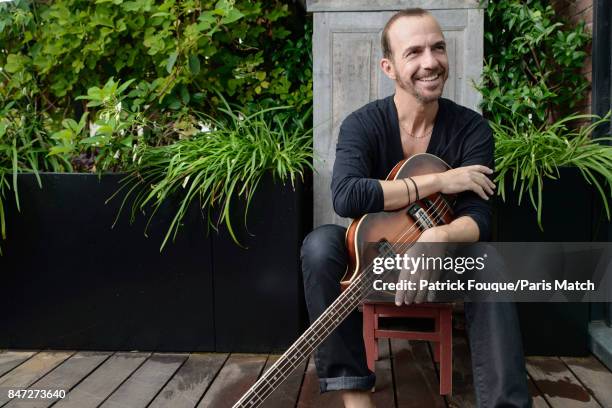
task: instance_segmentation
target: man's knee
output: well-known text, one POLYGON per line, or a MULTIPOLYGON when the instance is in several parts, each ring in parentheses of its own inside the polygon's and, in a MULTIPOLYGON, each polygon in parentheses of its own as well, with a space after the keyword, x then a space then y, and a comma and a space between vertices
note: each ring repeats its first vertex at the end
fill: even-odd
POLYGON ((329 274, 336 270, 342 269, 346 264, 346 251, 344 241, 344 237, 346 229, 340 226, 331 224, 327 224, 316 228, 305 238, 301 248, 301 259, 303 272, 305 282, 315 277, 312 275, 329 274))
POLYGON ((487 242, 480 242, 469 244, 462 244, 460 247, 461 256, 470 259, 478 259, 482 260, 483 268, 475 268, 470 271, 469 277, 478 282, 503 282, 507 281, 507 269, 505 259, 495 246, 487 242))

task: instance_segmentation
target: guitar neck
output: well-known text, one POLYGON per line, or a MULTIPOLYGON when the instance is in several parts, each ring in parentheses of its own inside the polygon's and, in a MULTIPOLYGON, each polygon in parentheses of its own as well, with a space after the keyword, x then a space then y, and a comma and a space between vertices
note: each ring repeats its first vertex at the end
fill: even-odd
POLYGON ((232 408, 251 408, 259 406, 299 365, 309 357, 312 353, 328 336, 366 297, 370 292, 374 278, 373 274, 364 272, 358 275, 351 284, 311 325, 277 361, 270 367, 232 408))

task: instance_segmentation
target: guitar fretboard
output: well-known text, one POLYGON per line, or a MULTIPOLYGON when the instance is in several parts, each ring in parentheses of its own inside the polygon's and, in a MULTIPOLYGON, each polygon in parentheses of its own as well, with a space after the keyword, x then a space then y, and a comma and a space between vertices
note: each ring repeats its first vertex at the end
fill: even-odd
POLYGON ((355 308, 365 299, 372 289, 372 284, 376 275, 367 271, 358 275, 351 284, 326 310, 266 372, 234 406, 236 408, 256 407, 272 393, 289 375, 295 369, 300 365, 355 308))
MULTIPOLYGON (((371 272, 371 264, 355 277, 348 287, 294 343, 259 379, 242 397, 232 408, 252 408, 258 406, 328 337, 330 333, 338 327, 342 322, 373 290, 373 281, 381 276, 371 272)), ((450 204, 441 196, 433 203, 428 203, 426 213, 432 225, 443 223, 442 219, 450 209, 450 204), (433 209, 441 210, 439 206, 443 209, 434 216, 433 209)), ((388 256, 395 253, 393 246, 382 248, 382 253, 388 256)))

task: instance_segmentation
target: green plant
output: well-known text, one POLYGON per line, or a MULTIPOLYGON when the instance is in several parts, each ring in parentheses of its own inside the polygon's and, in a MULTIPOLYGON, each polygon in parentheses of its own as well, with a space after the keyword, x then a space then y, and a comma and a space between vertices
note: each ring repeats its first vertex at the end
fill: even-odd
POLYGON ((214 228, 220 223, 224 223, 235 242, 239 243, 231 223, 230 201, 236 197, 246 200, 245 221, 251 199, 263 175, 269 171, 281 182, 289 180, 293 183, 297 177, 303 177, 305 169, 312 168, 312 129, 306 125, 310 118, 310 109, 299 121, 292 115, 289 106, 260 109, 254 112, 243 112, 232 108, 226 103, 222 110, 224 116, 216 118, 205 116, 202 123, 203 132, 166 146, 151 147, 143 144, 138 146, 135 153, 136 169, 126 178, 122 187, 117 193, 125 192, 122 208, 130 197, 134 199, 131 212, 131 220, 139 212, 152 208, 151 218, 162 204, 171 197, 178 197, 180 204, 159 250, 165 246, 169 238, 176 236, 184 216, 193 201, 197 198, 200 207, 207 212, 209 224, 214 228), (212 206, 220 206, 220 216, 216 223, 210 218, 212 206), (290 127, 289 121, 296 121, 290 127))
MULTIPOLYGON (((148 166, 143 157, 155 159, 166 150, 171 155, 190 143, 204 138, 207 122, 225 124, 227 130, 207 133, 208 137, 225 137, 230 134, 226 99, 252 112, 258 109, 269 109, 247 121, 251 124, 263 121, 272 127, 273 138, 287 137, 280 142, 277 175, 283 178, 283 156, 295 159, 304 152, 305 135, 311 127, 312 77, 312 59, 310 43, 312 23, 296 5, 277 0, 182 0, 16 0, 9 3, 0 3, 0 150, 0 223, 2 238, 6 236, 3 204, 12 190, 18 206, 17 172, 48 171, 124 171, 153 170, 160 162, 148 166), (289 109, 278 109, 278 105, 293 106, 289 109), (289 140, 290 135, 298 135, 296 140, 289 140)), ((298 167, 287 167, 290 177, 296 176, 298 167)), ((220 203, 216 189, 210 204, 220 203)))
POLYGON ((590 37, 583 23, 571 27, 556 14, 552 6, 543 0, 497 0, 488 2, 485 17, 485 61, 481 83, 476 86, 483 97, 482 107, 484 115, 495 123, 528 128, 533 124, 537 129, 541 124, 564 117, 566 112, 572 112, 586 96, 588 82, 581 72, 583 66, 590 37))
POLYGON ((134 80, 129 80, 123 83, 117 82, 111 77, 102 88, 95 87, 89 88, 87 96, 80 96, 75 99, 85 99, 89 101, 86 106, 98 108, 95 122, 90 126, 86 126, 89 112, 83 113, 78 123, 72 119, 65 119, 62 123, 63 129, 52 134, 52 138, 56 141, 56 145, 51 148, 49 155, 63 154, 74 155, 78 153, 91 155, 94 159, 93 170, 105 171, 128 168, 136 137, 144 138, 144 130, 147 124, 141 112, 131 112, 124 104, 126 90, 134 80))
POLYGON ((591 138, 593 130, 610 119, 610 113, 604 119, 593 115, 571 115, 549 124, 536 125, 519 117, 509 125, 491 122, 495 140, 495 165, 497 173, 495 180, 498 186, 498 192, 505 201, 505 187, 504 180, 511 177, 513 189, 519 192, 518 203, 522 200, 523 194, 527 194, 537 214, 538 225, 542 228, 541 216, 543 204, 542 200, 543 178, 556 179, 559 175, 558 168, 562 166, 574 166, 578 168, 587 182, 595 186, 602 198, 608 218, 610 218, 609 199, 612 195, 612 146, 605 144, 612 141, 612 137, 591 138), (595 119, 591 124, 575 129, 569 127, 570 122, 590 120, 595 119), (604 179, 603 185, 599 177, 604 179))
POLYGON ((487 2, 485 18, 485 62, 481 82, 476 86, 483 96, 482 107, 484 116, 489 119, 495 138, 495 162, 498 193, 506 200, 505 181, 511 181, 512 188, 519 193, 518 202, 527 194, 537 214, 538 225, 542 228, 542 191, 544 178, 558 178, 560 166, 577 166, 587 182, 595 186, 603 199, 606 212, 610 218, 607 189, 612 185, 612 147, 604 145, 610 138, 591 139, 592 130, 603 123, 603 119, 590 115, 568 114, 584 101, 589 84, 582 71, 590 36, 583 22, 573 28, 558 16, 547 0, 499 0, 487 2), (574 129, 580 122, 594 119, 594 123, 574 129))
MULTIPOLYGON (((53 0, 18 0, 0 5, 0 67, 5 75, 0 80, 0 97, 23 107, 25 94, 42 110, 48 112, 50 131, 55 134, 59 147, 53 151, 84 156, 87 163, 95 161, 96 170, 121 169, 130 164, 127 152, 131 130, 141 124, 129 121, 138 115, 138 122, 145 122, 143 139, 150 145, 165 145, 194 133, 195 112, 214 113, 223 103, 214 90, 223 88, 226 99, 244 106, 273 106, 282 104, 294 106, 296 119, 307 110, 312 100, 312 74, 309 42, 312 24, 301 15, 295 5, 290 6, 281 1, 211 0, 53 0), (92 92, 108 92, 109 78, 121 78, 123 84, 130 82, 121 99, 121 124, 106 120, 107 130, 91 143, 101 143, 81 150, 84 145, 76 140, 87 138, 89 125, 80 130, 63 121, 70 118, 78 124, 85 112, 96 121, 100 120, 107 105, 92 105, 92 92), (88 95, 87 107, 76 95, 88 95)), ((75 167, 84 169, 81 163, 75 167)))
POLYGON ((2 240, 6 239, 6 222, 4 205, 11 191, 18 210, 20 210, 20 206, 17 174, 25 172, 35 173, 40 187, 41 183, 38 173, 41 170, 63 171, 71 168, 71 163, 62 155, 50 157, 46 154, 53 142, 49 137, 45 128, 48 117, 44 112, 40 112, 34 104, 26 104, 25 109, 17 109, 15 102, 7 102, 0 110, 0 236, 2 240))

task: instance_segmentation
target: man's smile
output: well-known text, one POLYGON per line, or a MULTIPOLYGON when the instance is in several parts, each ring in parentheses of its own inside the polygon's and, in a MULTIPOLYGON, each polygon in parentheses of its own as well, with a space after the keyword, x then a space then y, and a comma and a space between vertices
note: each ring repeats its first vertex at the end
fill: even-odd
POLYGON ((437 73, 426 77, 417 78, 416 80, 418 81, 425 82, 433 82, 437 80, 441 77, 442 74, 441 73, 437 73))

